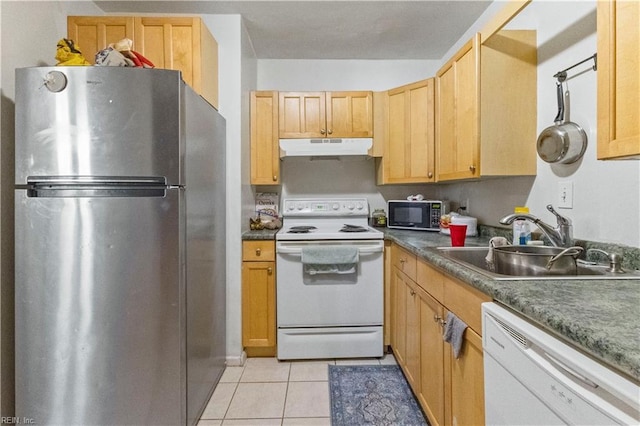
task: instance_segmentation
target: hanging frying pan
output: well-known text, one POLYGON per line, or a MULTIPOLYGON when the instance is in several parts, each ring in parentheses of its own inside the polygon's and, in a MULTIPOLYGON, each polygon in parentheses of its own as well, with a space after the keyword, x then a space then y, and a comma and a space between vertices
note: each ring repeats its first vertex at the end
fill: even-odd
POLYGON ((582 157, 587 147, 587 136, 585 131, 577 124, 564 119, 564 97, 561 81, 557 83, 557 94, 558 112, 555 120, 555 125, 548 127, 541 132, 537 140, 537 152, 541 159, 549 163, 556 163, 569 164, 573 163, 582 157))

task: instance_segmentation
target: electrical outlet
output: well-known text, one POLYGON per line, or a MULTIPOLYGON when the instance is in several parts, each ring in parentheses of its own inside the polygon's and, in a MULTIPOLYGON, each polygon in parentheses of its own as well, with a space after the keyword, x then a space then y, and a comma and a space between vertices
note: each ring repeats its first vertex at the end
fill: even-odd
POLYGON ((469 199, 467 198, 462 200, 461 200, 459 204, 458 212, 461 213, 468 215, 469 213, 469 199))
POLYGON ((569 209, 573 208, 573 181, 563 181, 558 183, 558 199, 557 204, 558 208, 569 209))

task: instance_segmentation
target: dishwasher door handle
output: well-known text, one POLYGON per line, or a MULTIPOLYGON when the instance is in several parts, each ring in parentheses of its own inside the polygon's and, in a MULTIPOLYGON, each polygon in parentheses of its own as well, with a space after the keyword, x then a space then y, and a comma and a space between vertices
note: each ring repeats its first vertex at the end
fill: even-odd
POLYGON ((545 357, 553 364, 558 368, 589 386, 593 387, 594 389, 599 387, 599 385, 591 380, 578 373, 569 367, 546 352, 544 352, 545 357))

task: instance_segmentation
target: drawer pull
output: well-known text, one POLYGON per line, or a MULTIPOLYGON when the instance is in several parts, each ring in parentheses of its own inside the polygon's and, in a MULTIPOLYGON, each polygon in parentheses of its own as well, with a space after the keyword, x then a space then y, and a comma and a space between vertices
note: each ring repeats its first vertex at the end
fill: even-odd
POLYGON ((268 267, 267 270, 268 275, 272 275, 273 273, 273 269, 272 267, 268 267))
POLYGON ((255 252, 256 254, 256 256, 261 256, 261 248, 256 248, 255 252))

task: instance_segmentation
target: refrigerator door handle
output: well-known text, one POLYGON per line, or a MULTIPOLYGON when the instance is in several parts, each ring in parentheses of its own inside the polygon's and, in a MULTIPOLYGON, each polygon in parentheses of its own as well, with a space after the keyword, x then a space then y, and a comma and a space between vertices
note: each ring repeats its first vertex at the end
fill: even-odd
POLYGON ((77 177, 29 177, 24 189, 27 189, 27 197, 36 198, 66 198, 89 197, 165 197, 167 188, 165 177, 144 177, 140 178, 122 177, 103 177, 79 176, 77 177))
POLYGON ((167 178, 163 176, 144 176, 140 177, 136 176, 82 176, 27 176, 27 185, 89 185, 93 186, 114 185, 139 185, 143 184, 148 185, 167 185, 167 178))

